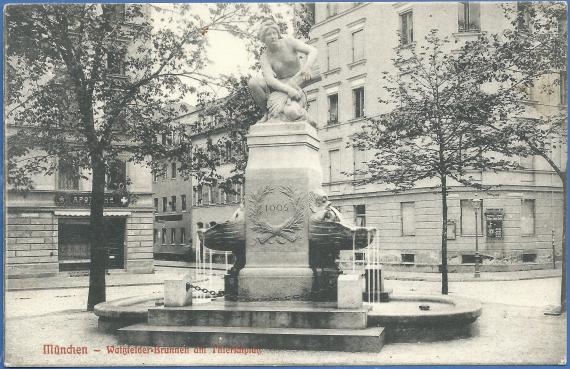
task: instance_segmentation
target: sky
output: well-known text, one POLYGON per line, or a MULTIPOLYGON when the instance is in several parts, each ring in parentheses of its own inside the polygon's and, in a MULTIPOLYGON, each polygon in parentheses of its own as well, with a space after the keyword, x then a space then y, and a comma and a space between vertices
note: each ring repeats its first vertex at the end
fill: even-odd
MULTIPOLYGON (((218 31, 212 31, 208 33, 208 57, 210 62, 203 72, 205 74, 214 77, 221 75, 228 75, 232 74, 236 75, 248 73, 250 68, 254 63, 253 57, 247 52, 244 41, 226 32, 218 31)), ((208 4, 198 3, 193 5, 192 11, 201 16, 207 16, 208 12, 208 4)), ((171 27, 172 25, 166 22, 161 22, 159 17, 153 17, 153 22, 160 27, 171 27)), ((196 105, 196 95, 186 97, 185 102, 191 105, 196 105)), ((219 87, 216 92, 219 98, 223 97, 228 92, 219 87)), ((169 9, 170 4, 161 3, 159 4, 153 4, 153 7, 159 7, 162 9, 169 9)), ((179 15, 174 15, 175 19, 179 15)))

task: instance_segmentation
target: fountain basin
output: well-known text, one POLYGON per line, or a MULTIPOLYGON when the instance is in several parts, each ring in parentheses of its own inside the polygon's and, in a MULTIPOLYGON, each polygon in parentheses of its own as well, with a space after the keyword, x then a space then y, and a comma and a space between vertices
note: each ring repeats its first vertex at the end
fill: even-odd
POLYGON ((479 302, 465 298, 433 295, 402 294, 402 295, 390 295, 390 302, 386 303, 367 304, 371 309, 368 314, 368 326, 380 326, 386 328, 386 342, 427 342, 471 337, 476 333, 477 327, 473 322, 482 314, 482 308, 479 302), (423 309, 427 306, 429 310, 421 310, 420 305, 423 309))
MULTIPOLYGON (((114 332, 120 328, 139 323, 143 323, 147 322, 148 316, 148 310, 157 306, 162 306, 164 302, 163 293, 152 294, 122 298, 97 304, 94 308, 94 312, 98 317, 98 329, 108 332, 114 332)), ((199 299, 193 299, 193 304, 205 303, 211 301, 208 299, 201 298, 199 299)))

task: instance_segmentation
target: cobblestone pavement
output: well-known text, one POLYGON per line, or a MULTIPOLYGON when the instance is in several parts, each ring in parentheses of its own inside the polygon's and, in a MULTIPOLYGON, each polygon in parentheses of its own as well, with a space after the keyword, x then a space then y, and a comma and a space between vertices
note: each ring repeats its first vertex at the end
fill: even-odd
MULTIPOLYGON (((107 347, 118 344, 115 336, 97 331, 97 319, 93 314, 84 311, 87 294, 86 288, 71 288, 51 290, 17 291, 6 292, 5 359, 7 365, 75 366, 84 365, 98 366, 107 365, 231 365, 279 364, 315 365, 394 364, 558 364, 566 361, 566 316, 544 316, 543 311, 545 306, 557 303, 560 283, 559 277, 532 280, 481 282, 450 282, 450 294, 477 298, 483 302, 483 314, 475 324, 476 336, 450 341, 423 343, 388 343, 379 354, 317 352, 308 356, 306 352, 292 351, 262 350, 261 354, 226 354, 212 353, 212 348, 206 348, 205 352, 180 354, 148 354, 126 355, 107 353, 107 347), (46 344, 86 346, 88 355, 46 355, 41 352, 46 344)), ((387 280, 385 285, 396 293, 439 293, 440 286, 438 282, 387 280)), ((161 292, 161 285, 108 287, 108 299, 161 292)), ((222 284, 220 278, 213 284, 222 284)))

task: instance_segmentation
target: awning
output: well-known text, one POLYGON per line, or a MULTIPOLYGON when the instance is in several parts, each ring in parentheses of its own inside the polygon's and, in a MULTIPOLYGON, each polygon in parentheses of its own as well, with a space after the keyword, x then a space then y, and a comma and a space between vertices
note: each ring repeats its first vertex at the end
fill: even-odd
MULTIPOLYGON (((90 217, 90 210, 57 210, 53 212, 55 216, 78 217, 90 217)), ((131 211, 104 211, 103 216, 106 217, 126 217, 131 215, 131 211)))

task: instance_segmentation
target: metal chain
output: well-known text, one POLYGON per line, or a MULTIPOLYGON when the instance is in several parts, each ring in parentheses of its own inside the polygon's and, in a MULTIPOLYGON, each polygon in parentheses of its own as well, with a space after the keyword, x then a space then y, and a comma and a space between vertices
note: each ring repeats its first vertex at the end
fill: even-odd
MULTIPOLYGON (((329 281, 328 286, 319 289, 314 291, 310 291, 306 293, 280 297, 262 298, 251 298, 251 297, 239 299, 241 301, 250 302, 273 301, 285 301, 298 300, 307 297, 312 297, 331 290, 334 289, 334 281, 329 281)), ((186 291, 192 289, 208 294, 212 297, 228 297, 238 299, 238 296, 234 295, 225 294, 225 291, 215 291, 206 289, 188 282, 186 285, 186 291)))

